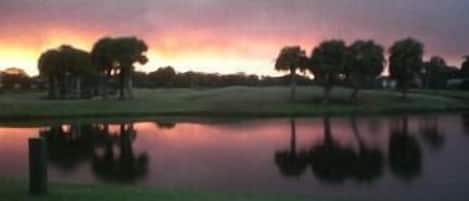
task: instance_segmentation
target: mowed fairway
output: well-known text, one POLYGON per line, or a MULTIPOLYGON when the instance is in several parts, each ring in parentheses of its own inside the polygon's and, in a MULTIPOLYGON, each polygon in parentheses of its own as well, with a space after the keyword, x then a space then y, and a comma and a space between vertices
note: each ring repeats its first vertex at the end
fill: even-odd
MULTIPOLYGON (((330 104, 322 104, 321 100, 322 94, 322 89, 317 87, 298 87, 296 101, 289 102, 289 87, 228 87, 226 88, 204 89, 135 89, 136 98, 132 100, 120 101, 115 99, 103 100, 99 99, 81 100, 44 100, 45 92, 4 93, 0 95, 0 117, 8 119, 14 118, 73 117, 139 116, 158 115, 237 116, 255 117, 260 116, 310 116, 326 114, 334 115, 387 113, 408 112, 433 112, 463 110, 469 108, 466 99, 459 98, 438 93, 425 92, 411 93, 408 100, 403 100, 398 92, 392 91, 386 91, 364 90, 360 92, 358 101, 354 102, 349 101, 350 90, 342 88, 333 88, 330 104)), ((452 92, 462 94, 464 92, 452 92)))

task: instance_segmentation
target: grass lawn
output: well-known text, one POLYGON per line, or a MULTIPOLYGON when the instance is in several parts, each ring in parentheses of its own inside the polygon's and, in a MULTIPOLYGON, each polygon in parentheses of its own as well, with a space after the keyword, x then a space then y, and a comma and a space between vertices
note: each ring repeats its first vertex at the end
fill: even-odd
POLYGON ((302 201, 311 200, 296 196, 288 196, 282 195, 278 196, 270 195, 258 195, 247 193, 227 193, 201 192, 177 190, 166 190, 147 188, 140 188, 127 186, 111 185, 88 185, 66 184, 53 184, 49 185, 49 194, 42 196, 32 196, 28 195, 27 182, 10 181, 0 178, 0 200, 11 201, 294 201, 302 201))
POLYGON ((112 99, 108 100, 42 100, 46 92, 0 93, 0 118, 8 120, 26 118, 63 118, 86 117, 108 117, 115 116, 128 117, 170 115, 199 116, 229 116, 236 117, 291 116, 338 115, 356 114, 372 114, 414 112, 435 112, 464 110, 469 108, 467 101, 458 96, 469 97, 469 93, 455 92, 440 93, 420 91, 412 92, 407 100, 401 99, 400 93, 393 91, 385 91, 365 90, 360 92, 360 99, 355 103, 349 102, 350 90, 341 88, 333 88, 331 103, 327 105, 321 104, 322 89, 317 87, 297 87, 297 99, 294 103, 289 101, 289 87, 228 87, 226 88, 204 89, 135 89, 136 98, 132 100, 120 101, 112 99), (457 98, 450 94, 458 94, 457 98))

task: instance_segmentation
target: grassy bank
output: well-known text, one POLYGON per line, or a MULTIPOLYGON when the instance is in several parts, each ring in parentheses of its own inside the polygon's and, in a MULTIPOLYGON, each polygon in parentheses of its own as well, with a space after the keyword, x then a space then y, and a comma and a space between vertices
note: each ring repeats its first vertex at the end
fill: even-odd
MULTIPOLYGON (((0 118, 6 119, 43 118, 93 117, 126 116, 130 117, 164 115, 205 116, 257 117, 268 116, 311 116, 318 115, 373 114, 411 112, 435 112, 464 110, 469 108, 467 100, 441 93, 423 93, 422 91, 411 93, 408 100, 402 100, 399 93, 392 91, 377 91, 369 90, 361 92, 359 101, 354 103, 349 102, 350 91, 342 88, 335 88, 332 94, 332 101, 327 106, 321 103, 322 89, 314 87, 299 87, 297 91, 297 100, 293 102, 288 101, 289 93, 289 87, 227 87, 229 88, 205 89, 138 89, 134 100, 121 101, 113 100, 46 100, 40 99, 46 95, 40 92, 18 93, 8 93, 0 95, 0 118)), ((469 97, 469 93, 461 95, 458 91, 459 96, 465 96, 469 97)))
POLYGON ((99 201, 185 201, 291 201, 295 200, 302 201, 307 199, 294 196, 290 196, 258 195, 246 193, 224 193, 202 192, 175 190, 166 190, 113 185, 88 185, 66 184, 50 184, 48 194, 43 196, 33 197, 28 194, 27 183, 2 179, 0 177, 0 200, 11 201, 99 201))

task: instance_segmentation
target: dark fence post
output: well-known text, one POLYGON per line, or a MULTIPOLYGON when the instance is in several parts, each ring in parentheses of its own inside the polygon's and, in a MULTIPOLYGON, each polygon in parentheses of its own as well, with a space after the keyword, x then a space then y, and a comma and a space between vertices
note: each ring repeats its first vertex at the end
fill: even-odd
POLYGON ((30 138, 29 141, 29 181, 29 190, 32 195, 38 195, 47 193, 47 168, 46 141, 41 138, 30 138))

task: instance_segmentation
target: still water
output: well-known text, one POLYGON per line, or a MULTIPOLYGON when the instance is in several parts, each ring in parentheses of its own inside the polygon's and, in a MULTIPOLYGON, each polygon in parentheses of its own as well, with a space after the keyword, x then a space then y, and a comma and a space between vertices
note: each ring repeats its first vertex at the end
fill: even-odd
POLYGON ((49 180, 70 183, 117 183, 173 189, 187 189, 207 191, 273 193, 330 199, 403 200, 467 200, 469 195, 467 188, 469 184, 469 115, 419 115, 380 117, 317 118, 234 120, 201 120, 176 122, 132 121, 113 123, 75 123, 44 125, 34 127, 0 126, 0 177, 27 178, 28 154, 27 143, 28 138, 42 136, 48 141, 48 168, 49 180))

